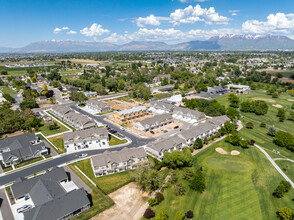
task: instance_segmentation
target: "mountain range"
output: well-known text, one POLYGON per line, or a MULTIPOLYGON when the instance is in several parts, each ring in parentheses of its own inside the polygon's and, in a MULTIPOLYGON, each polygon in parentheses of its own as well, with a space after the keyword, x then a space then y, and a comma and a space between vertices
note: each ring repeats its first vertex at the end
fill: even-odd
POLYGON ((279 50, 286 50, 284 49, 294 50, 294 40, 291 39, 285 36, 273 35, 239 35, 227 34, 213 37, 207 40, 202 41, 198 40, 175 44, 167 44, 163 42, 153 41, 134 41, 120 45, 111 43, 101 42, 71 41, 73 40, 56 40, 35 42, 20 48, 14 48, 0 47, 0 53, 48 53, 55 52, 53 53, 72 52, 94 52, 117 51, 182 51, 205 50, 279 50))

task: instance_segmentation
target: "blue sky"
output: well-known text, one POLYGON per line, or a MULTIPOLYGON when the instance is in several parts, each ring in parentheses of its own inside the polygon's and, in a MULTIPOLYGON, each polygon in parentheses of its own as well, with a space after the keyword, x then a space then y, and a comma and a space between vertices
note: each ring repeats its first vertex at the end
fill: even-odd
POLYGON ((1 0, 0 15, 1 32, 0 37, 0 46, 15 47, 21 47, 33 42, 45 40, 61 40, 100 41, 120 44, 136 40, 153 40, 171 43, 182 42, 192 40, 203 40, 219 34, 276 34, 285 35, 294 39, 294 0, 288 0, 189 0, 74 0, 1 0))

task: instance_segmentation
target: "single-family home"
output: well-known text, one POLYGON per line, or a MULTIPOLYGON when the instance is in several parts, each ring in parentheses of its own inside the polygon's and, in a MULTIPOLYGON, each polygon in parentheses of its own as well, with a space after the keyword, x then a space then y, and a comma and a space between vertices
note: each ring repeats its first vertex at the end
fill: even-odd
POLYGON ((63 220, 72 218, 89 209, 91 204, 88 198, 86 191, 82 188, 73 187, 69 178, 69 177, 63 168, 54 168, 50 171, 48 171, 44 174, 29 179, 23 178, 18 178, 12 186, 11 184, 11 192, 15 202, 14 206, 23 206, 23 204, 29 205, 32 207, 18 214, 20 219, 29 220, 35 220, 39 219, 46 220, 61 219, 63 220), (68 184, 70 184, 72 189, 70 191, 68 186, 64 187, 68 184))
POLYGON ((108 143, 109 139, 108 132, 106 128, 91 128, 89 129, 82 130, 66 133, 63 134, 63 135, 65 150, 66 148, 67 152, 72 152, 84 149, 97 149, 110 147, 108 143))
POLYGON ((138 148, 123 148, 122 150, 118 151, 111 151, 113 152, 106 151, 103 153, 95 156, 91 158, 91 163, 94 174, 97 177, 114 173, 121 172, 128 170, 133 169, 137 166, 148 161, 146 152, 145 152, 144 148, 140 147, 138 148))
POLYGON ((23 134, 11 137, 6 138, 2 140, 0 140, 0 159, 5 167, 11 166, 13 164, 19 163, 24 161, 48 154, 48 150, 45 146, 45 143, 38 138, 35 134, 31 133, 32 134, 23 134))

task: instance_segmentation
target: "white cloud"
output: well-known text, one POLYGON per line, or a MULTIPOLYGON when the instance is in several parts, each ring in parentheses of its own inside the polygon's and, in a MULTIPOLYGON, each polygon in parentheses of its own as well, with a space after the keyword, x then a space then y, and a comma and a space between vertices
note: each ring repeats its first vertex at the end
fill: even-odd
POLYGON ((265 33, 278 33, 289 34, 294 32, 294 14, 290 14, 278 13, 276 15, 272 14, 271 14, 267 17, 267 21, 249 20, 245 21, 242 25, 242 30, 246 33, 262 34, 265 33))
POLYGON ((156 28, 154 29, 140 28, 139 30, 133 33, 125 33, 124 35, 120 35, 116 33, 111 34, 109 37, 103 39, 102 41, 114 43, 119 43, 119 44, 128 42, 133 41, 161 41, 173 43, 184 42, 191 40, 205 40, 211 37, 222 34, 226 33, 227 34, 236 34, 240 33, 240 30, 234 29, 215 29, 211 30, 193 29, 189 31, 185 32, 173 28, 165 29, 156 28))
POLYGON ((53 31, 54 34, 58 34, 64 30, 69 30, 69 27, 64 27, 60 28, 55 28, 53 31))
POLYGON ((63 30, 59 28, 55 28, 53 31, 54 34, 57 34, 61 32, 63 30))
POLYGON ((69 31, 65 34, 72 35, 77 34, 77 32, 72 30, 69 31))
POLYGON ((228 24, 229 18, 222 16, 221 16, 216 12, 214 7, 210 7, 209 9, 205 8, 201 8, 201 6, 197 5, 194 7, 191 5, 183 9, 178 9, 174 11, 174 12, 170 14, 170 19, 171 17, 170 23, 171 23, 176 26, 182 23, 186 23, 192 24, 199 21, 204 22, 208 25, 217 24, 228 24))
POLYGON ((229 14, 230 12, 232 16, 234 16, 239 15, 237 14, 241 11, 239 10, 229 10, 229 14))
POLYGON ((103 26, 99 24, 93 23, 90 28, 86 27, 81 30, 80 29, 80 33, 84 35, 89 37, 100 36, 104 34, 107 34, 111 32, 107 29, 103 29, 102 27, 103 26))
POLYGON ((146 25, 159 26, 160 24, 160 23, 159 19, 152 14, 151 15, 144 18, 142 17, 140 17, 136 19, 136 23, 138 27, 142 27, 146 25))
MULTIPOLYGON (((179 2, 184 3, 190 3, 193 1, 191 0, 179 0, 179 2)), ((205 2, 210 0, 192 0, 195 2, 205 2)))

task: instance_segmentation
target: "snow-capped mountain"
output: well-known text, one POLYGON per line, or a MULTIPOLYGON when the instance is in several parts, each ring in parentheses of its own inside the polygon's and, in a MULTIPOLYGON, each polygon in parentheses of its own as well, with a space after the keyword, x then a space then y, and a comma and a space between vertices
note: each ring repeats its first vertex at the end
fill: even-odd
POLYGON ((225 34, 223 35, 216 36, 204 41, 197 40, 176 44, 167 44, 163 42, 153 41, 134 41, 121 45, 103 42, 89 42, 83 41, 61 40, 42 41, 33 43, 21 48, 0 48, 0 53, 6 53, 10 52, 17 53, 28 53, 41 52, 45 53, 56 52, 58 53, 63 52, 91 52, 114 51, 150 51, 185 50, 189 51, 198 50, 261 50, 270 49, 274 50, 279 49, 287 49, 294 50, 294 40, 284 36, 272 35, 248 35, 225 34))

